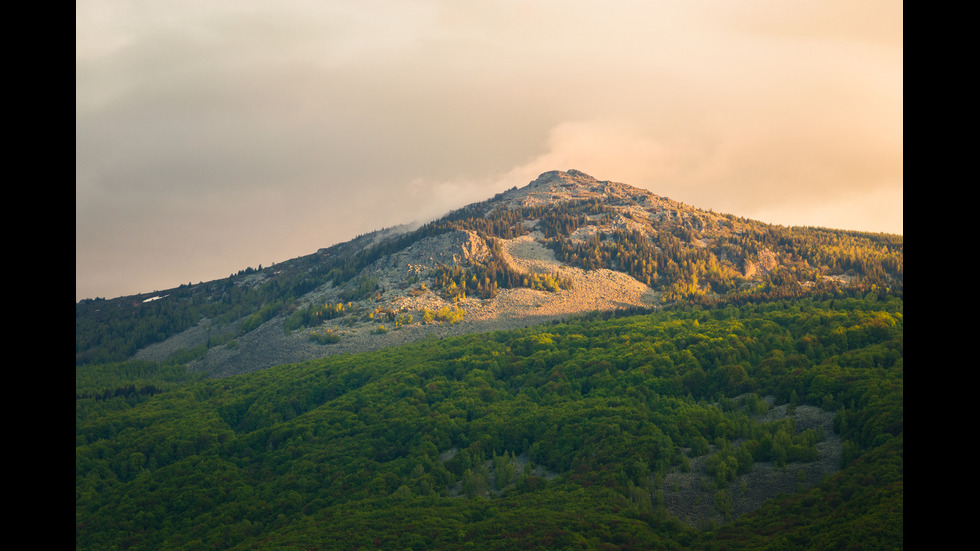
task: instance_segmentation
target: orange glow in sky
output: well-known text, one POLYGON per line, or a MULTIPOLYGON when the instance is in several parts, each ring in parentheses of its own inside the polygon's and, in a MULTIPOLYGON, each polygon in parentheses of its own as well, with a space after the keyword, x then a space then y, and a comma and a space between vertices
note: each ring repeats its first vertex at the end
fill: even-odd
POLYGON ((698 207, 771 222, 903 234, 903 13, 900 1, 790 2, 772 0, 455 2, 450 0, 137 2, 76 1, 76 298, 124 296, 224 277, 246 267, 286 260, 385 226, 425 220, 531 180, 544 171, 578 169, 602 180, 621 181, 698 207))

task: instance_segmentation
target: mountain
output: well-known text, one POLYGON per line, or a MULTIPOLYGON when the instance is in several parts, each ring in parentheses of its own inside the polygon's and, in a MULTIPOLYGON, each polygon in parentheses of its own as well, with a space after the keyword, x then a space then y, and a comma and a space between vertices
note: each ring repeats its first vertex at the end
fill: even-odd
POLYGON ((903 237, 819 228, 790 228, 706 211, 621 183, 599 180, 576 170, 546 172, 523 188, 515 188, 420 226, 388 228, 271 267, 249 268, 227 278, 146 295, 82 301, 76 304, 76 365, 132 359, 179 362, 196 371, 218 377, 326 356, 388 347, 425 338, 512 328, 599 311, 641 311, 681 304, 738 304, 754 300, 882 290, 903 292, 903 237))
POLYGON ((76 304, 76 549, 730 549, 902 549, 904 544, 904 329, 902 237, 816 228, 787 228, 704 211, 631 187, 571 171, 545 173, 533 182, 423 225, 380 230, 271 267, 248 268, 227 278, 148 294, 76 304))

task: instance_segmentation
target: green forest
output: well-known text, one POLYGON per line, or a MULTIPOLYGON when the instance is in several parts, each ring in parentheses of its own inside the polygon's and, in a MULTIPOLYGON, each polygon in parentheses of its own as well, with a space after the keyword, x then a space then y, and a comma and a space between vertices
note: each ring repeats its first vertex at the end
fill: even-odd
MULTIPOLYGON (((321 359, 222 379, 208 379, 188 372, 180 363, 118 361, 126 355, 76 346, 76 549, 706 549, 903 549, 903 295, 875 283, 877 269, 888 273, 894 245, 879 243, 821 259, 799 234, 789 245, 797 247, 801 265, 854 262, 868 284, 809 297, 756 294, 731 303, 691 303, 637 315, 591 314, 521 329, 422 341, 401 347, 321 359), (749 474, 763 469, 794 474, 815 461, 817 449, 832 438, 841 442, 835 473, 772 497, 752 513, 737 515, 732 501, 749 474), (719 519, 689 524, 671 512, 672 477, 695 472, 704 501, 719 519), (815 409, 832 418, 832 430, 806 428, 774 412, 815 409), (875 250, 874 265, 857 266, 875 250)), ((273 299, 233 284, 222 289, 273 309, 287 307, 289 297, 312 283, 297 276, 273 299)), ((189 296, 171 310, 234 316, 189 296)), ((777 232, 742 237, 753 242, 792 238, 777 232)), ((485 231, 499 234, 515 225, 487 219, 485 231)), ((326 306, 317 316, 343 315, 348 304, 326 306)), ((596 242, 616 262, 615 237, 596 242)), ((371 292, 370 283, 350 278, 352 293, 371 292)), ((339 273, 304 271, 305 277, 347 277, 339 273)), ((127 347, 104 333, 105 342, 127 347)))

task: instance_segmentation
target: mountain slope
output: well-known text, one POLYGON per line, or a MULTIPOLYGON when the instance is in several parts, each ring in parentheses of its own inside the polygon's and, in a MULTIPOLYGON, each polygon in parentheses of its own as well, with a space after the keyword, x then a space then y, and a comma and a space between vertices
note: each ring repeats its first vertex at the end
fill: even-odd
POLYGON ((507 328, 599 310, 653 308, 679 303, 713 303, 853 290, 889 289, 901 292, 903 284, 903 242, 901 237, 822 229, 781 227, 701 210, 625 184, 603 181, 574 170, 546 172, 523 188, 515 188, 419 227, 382 230, 266 269, 248 269, 223 280, 182 287, 154 295, 82 302, 76 305, 76 364, 132 358, 183 361, 195 370, 221 376, 334 354, 381 348, 422 338, 507 328))

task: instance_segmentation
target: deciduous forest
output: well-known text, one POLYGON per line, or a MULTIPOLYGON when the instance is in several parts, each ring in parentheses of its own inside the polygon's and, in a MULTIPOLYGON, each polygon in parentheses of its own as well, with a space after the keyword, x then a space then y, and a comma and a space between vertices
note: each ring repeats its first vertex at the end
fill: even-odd
MULTIPOLYGON (((76 549, 709 549, 899 549, 903 547, 903 297, 874 285, 874 270, 867 267, 869 284, 856 290, 805 297, 754 296, 728 304, 693 304, 637 315, 594 314, 516 330, 426 340, 405 346, 278 367, 213 381, 187 372, 179 362, 118 361, 126 355, 77 345, 76 383, 76 549), (752 513, 735 515, 730 502, 742 475, 764 468, 793 473, 814 460, 822 440, 841 439, 838 470, 817 482, 773 497, 752 513), (672 473, 697 472, 704 499, 722 520, 692 525, 681 520, 667 508, 672 473), (814 407, 833 417, 833 431, 807 429, 769 412, 814 407)), ((882 256, 874 266, 887 266, 888 245, 852 249, 853 257, 818 258, 805 237, 770 233, 719 246, 748 248, 757 241, 791 240, 802 266, 833 262, 858 262, 873 249, 882 256)), ((614 237, 593 243, 602 262, 618 262, 644 278, 658 258, 618 250, 614 237)), ((688 273, 712 277, 709 256, 704 273, 692 257, 688 273)), ((316 315, 341 315, 346 304, 337 304, 316 315)), ((251 291, 230 285, 222 292, 247 294, 251 291)), ((662 250, 679 236, 664 236, 662 250)), ((556 242, 573 259, 576 251, 556 242)))

